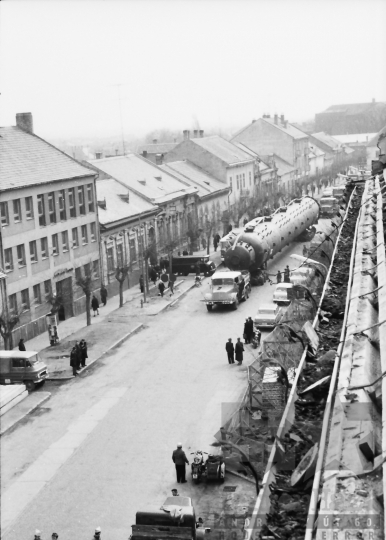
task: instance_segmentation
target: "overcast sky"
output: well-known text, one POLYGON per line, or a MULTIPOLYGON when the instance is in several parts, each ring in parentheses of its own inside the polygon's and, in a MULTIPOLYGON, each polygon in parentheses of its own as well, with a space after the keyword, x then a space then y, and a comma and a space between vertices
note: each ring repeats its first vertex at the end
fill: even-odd
POLYGON ((33 112, 35 132, 43 137, 119 136, 121 131, 118 95, 120 89, 123 124, 125 136, 140 136, 153 129, 238 128, 265 113, 283 113, 291 121, 308 120, 332 104, 376 101, 386 101, 386 0, 64 0, 2 0, 0 4, 1 102, 0 125, 14 125, 16 112, 33 112))

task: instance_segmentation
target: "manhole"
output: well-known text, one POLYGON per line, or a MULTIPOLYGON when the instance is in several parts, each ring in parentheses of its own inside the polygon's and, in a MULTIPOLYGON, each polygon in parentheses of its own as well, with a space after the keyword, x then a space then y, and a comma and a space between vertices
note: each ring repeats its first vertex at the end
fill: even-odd
POLYGON ((237 486, 224 486, 223 491, 226 492, 235 492, 237 488, 237 486))

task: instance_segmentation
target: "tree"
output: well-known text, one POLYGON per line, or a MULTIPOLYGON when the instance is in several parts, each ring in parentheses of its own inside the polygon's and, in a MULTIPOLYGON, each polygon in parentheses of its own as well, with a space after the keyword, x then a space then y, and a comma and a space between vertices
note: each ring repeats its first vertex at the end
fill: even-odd
POLYGON ((91 264, 87 264, 83 268, 76 278, 75 283, 81 288, 85 295, 86 299, 86 312, 87 326, 91 325, 91 297, 93 290, 93 277, 91 269, 91 264))
POLYGON ((121 264, 115 268, 115 277, 116 279, 119 283, 119 307, 123 307, 123 285, 125 280, 128 275, 132 271, 132 267, 131 263, 123 263, 121 264))
POLYGON ((6 306, 4 307, 0 314, 0 333, 2 337, 4 342, 4 346, 5 350, 12 350, 14 345, 13 342, 13 330, 20 320, 21 311, 14 313, 10 313, 6 306))

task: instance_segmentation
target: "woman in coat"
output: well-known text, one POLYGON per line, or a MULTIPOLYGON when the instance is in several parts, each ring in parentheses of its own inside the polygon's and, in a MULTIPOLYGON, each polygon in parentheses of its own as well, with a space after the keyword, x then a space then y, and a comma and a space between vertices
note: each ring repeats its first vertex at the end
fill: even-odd
POLYGON ((93 295, 91 302, 91 306, 92 308, 94 313, 94 317, 97 315, 95 314, 99 315, 99 302, 95 295, 93 295))
POLYGON ((88 358, 87 349, 87 344, 84 339, 82 339, 79 344, 79 348, 81 353, 81 366, 83 367, 87 367, 86 360, 88 358))
POLYGON ((77 376, 78 358, 78 352, 76 346, 74 346, 71 351, 70 356, 70 365, 72 368, 74 377, 75 376, 77 376))
POLYGON ((235 356, 236 360, 238 363, 238 365, 241 365, 243 361, 243 355, 244 349, 243 344, 240 340, 240 338, 237 338, 237 342, 235 346, 235 356))

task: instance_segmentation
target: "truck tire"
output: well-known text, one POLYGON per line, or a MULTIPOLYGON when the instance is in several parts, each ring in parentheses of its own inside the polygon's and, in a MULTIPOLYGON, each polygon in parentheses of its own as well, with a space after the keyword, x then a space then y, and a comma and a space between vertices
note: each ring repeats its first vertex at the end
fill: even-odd
POLYGON ((211 305, 206 305, 207 311, 210 312, 212 311, 213 306, 211 305))
POLYGON ((35 383, 33 381, 27 380, 29 381, 24 381, 23 383, 26 387, 26 389, 30 392, 35 389, 35 383))

